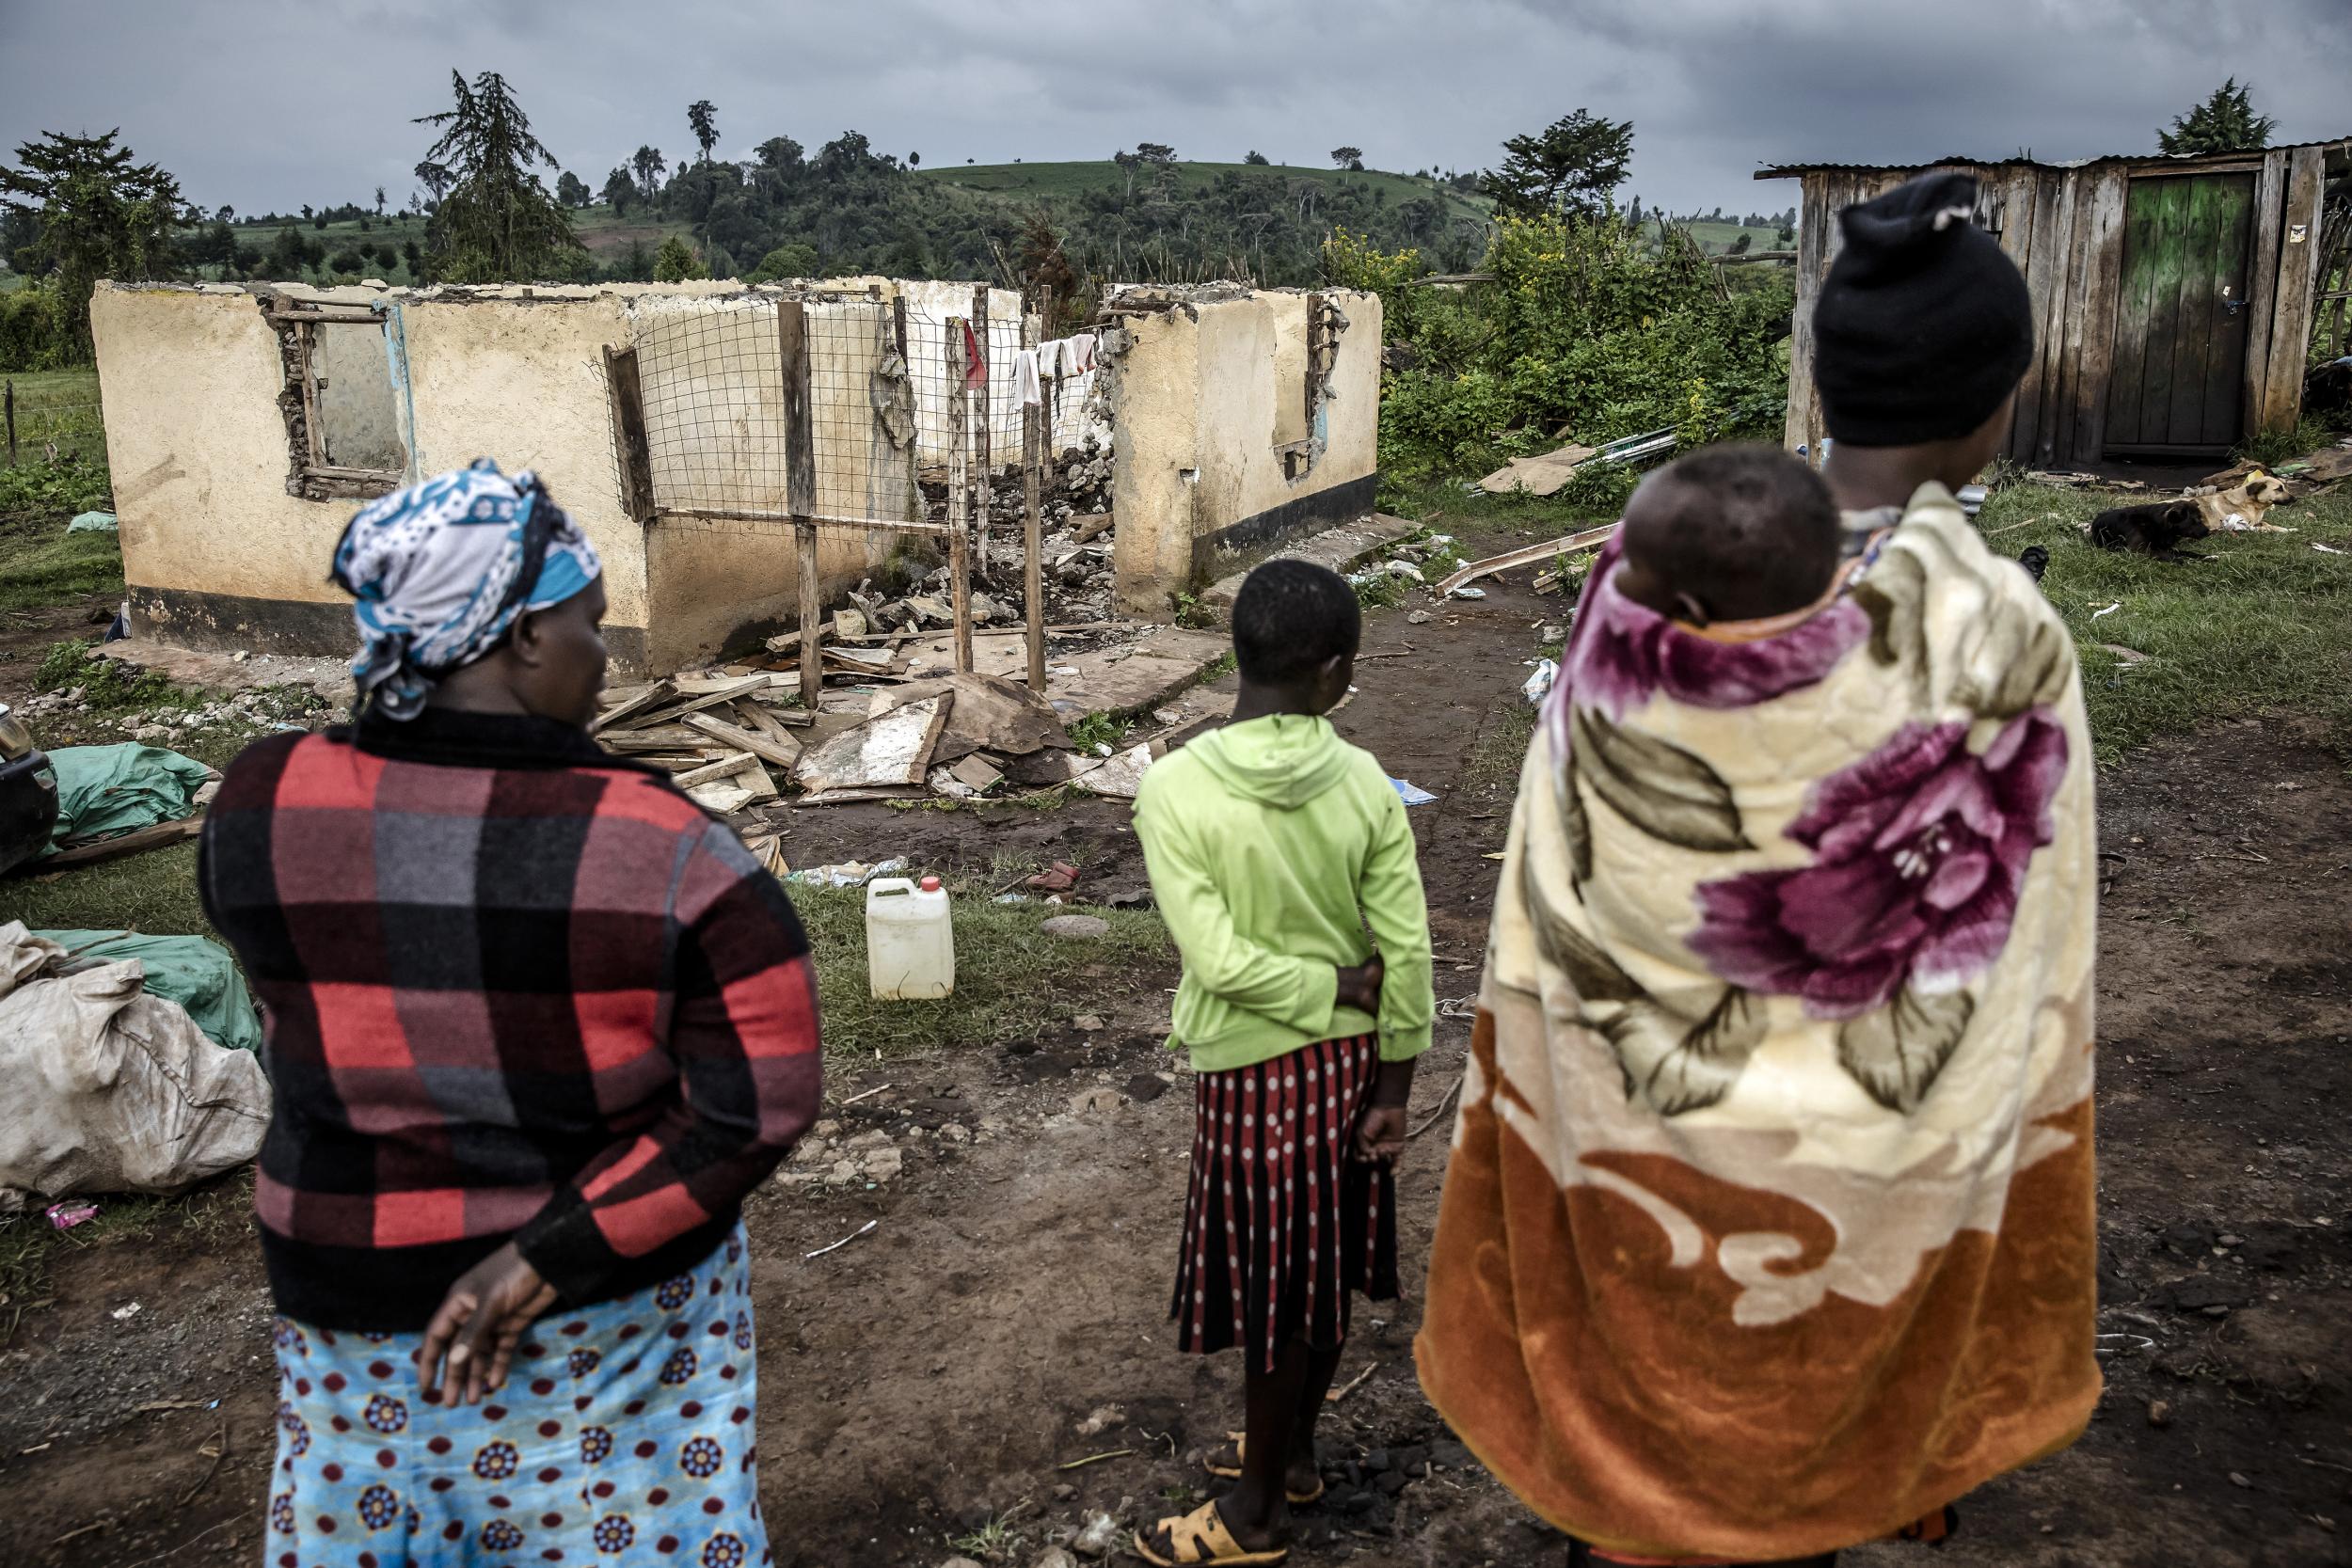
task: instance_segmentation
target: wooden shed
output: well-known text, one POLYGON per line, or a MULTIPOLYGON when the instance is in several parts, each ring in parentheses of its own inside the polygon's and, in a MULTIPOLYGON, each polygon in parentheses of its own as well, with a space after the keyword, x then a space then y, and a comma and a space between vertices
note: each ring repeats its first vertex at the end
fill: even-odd
POLYGON ((2072 164, 1955 159, 1917 166, 1793 166, 1764 168, 1756 178, 1802 180, 1797 289, 1786 443, 1814 451, 1825 432, 1811 372, 1813 302, 1839 243, 1836 214, 1931 168, 1970 172, 1980 181, 1979 217, 2026 276, 2037 323, 2036 356, 2020 387, 2009 455, 2035 467, 2088 465, 2107 457, 2208 457, 2224 453, 2251 431, 2292 427, 2300 417, 2303 377, 2320 277, 2324 202, 2352 174, 2352 139, 2221 155, 2104 157, 2072 164))

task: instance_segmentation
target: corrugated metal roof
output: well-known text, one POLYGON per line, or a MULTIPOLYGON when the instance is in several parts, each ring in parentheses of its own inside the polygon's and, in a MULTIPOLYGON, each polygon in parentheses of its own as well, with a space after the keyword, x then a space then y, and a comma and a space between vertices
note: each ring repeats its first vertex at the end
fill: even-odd
POLYGON ((2240 162, 2265 152, 2289 150, 2304 147, 2323 147, 2352 153, 2352 135, 2230 153, 2205 154, 2118 153, 2066 161, 2017 157, 1987 159, 1962 156, 1899 164, 1834 163, 1828 162, 1770 166, 1757 170, 1754 177, 1758 180, 1791 178, 1816 172, 1894 174, 1956 166, 1980 169, 2028 167, 2064 170, 2114 163, 2151 164, 2176 164, 2187 168, 2212 163, 2240 162))

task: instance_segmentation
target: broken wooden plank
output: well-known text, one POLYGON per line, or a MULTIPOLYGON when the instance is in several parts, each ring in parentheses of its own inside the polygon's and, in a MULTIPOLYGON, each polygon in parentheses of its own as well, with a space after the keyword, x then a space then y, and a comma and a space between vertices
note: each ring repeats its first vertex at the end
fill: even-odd
POLYGON ((796 767, 802 748, 796 739, 782 743, 768 736, 727 723, 707 713, 698 713, 686 717, 686 725, 727 745, 772 763, 789 771, 796 767))
POLYGON ((799 784, 813 795, 861 788, 919 786, 927 777, 932 751, 946 720, 949 698, 941 696, 911 704, 835 734, 804 750, 794 772, 799 784))
POLYGON ((687 701, 657 712, 646 721, 647 724, 664 723, 682 720, 689 714, 699 712, 768 687, 772 677, 763 673, 721 683, 716 689, 689 697, 687 701))
POLYGON ((197 835, 204 824, 205 813, 200 810, 188 817, 151 826, 108 838, 87 841, 69 841, 54 853, 22 866, 23 874, 36 875, 114 860, 184 841, 197 835))
POLYGON ((591 734, 597 733, 672 700, 677 695, 677 689, 672 681, 664 679, 656 681, 644 687, 634 695, 603 711, 591 724, 591 734))
POLYGON ((1614 534, 1620 525, 1614 522, 1555 540, 1487 558, 1465 565, 1437 584, 1434 592, 1442 599, 1468 584, 1496 573, 1546 561, 1557 556, 1599 546, 1614 534))
MULTIPOLYGON (((765 736, 781 746, 786 746, 797 751, 803 743, 770 708, 756 701, 739 700, 728 705, 744 726, 765 736)), ((800 716, 804 726, 810 721, 810 716, 803 714, 800 716)))
POLYGON ((682 789, 691 789, 697 784, 732 777, 759 766, 759 758, 746 750, 729 757, 677 774, 672 781, 682 789))

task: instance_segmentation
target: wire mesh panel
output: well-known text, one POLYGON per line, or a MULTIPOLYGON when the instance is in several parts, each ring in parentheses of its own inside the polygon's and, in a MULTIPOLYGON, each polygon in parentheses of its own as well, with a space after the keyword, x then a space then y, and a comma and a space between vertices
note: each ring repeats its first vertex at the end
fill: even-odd
POLYGON ((815 301, 803 305, 810 385, 809 405, 816 480, 813 513, 821 519, 878 525, 919 519, 920 495, 916 486, 914 406, 916 381, 898 345, 897 313, 886 301, 815 301))
POLYGON ((658 509, 668 513, 781 517, 787 515, 785 396, 775 306, 767 300, 695 300, 671 301, 640 313, 633 332, 653 488, 658 509))

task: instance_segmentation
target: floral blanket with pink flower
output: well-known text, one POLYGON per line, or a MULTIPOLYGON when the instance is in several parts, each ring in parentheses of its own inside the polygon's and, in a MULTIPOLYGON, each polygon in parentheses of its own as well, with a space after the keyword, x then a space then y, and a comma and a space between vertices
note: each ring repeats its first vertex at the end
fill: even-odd
POLYGON ((1552 1523, 1605 1548, 1669 1559, 1796 1559, 1875 1539, 2078 1435, 2097 1398, 2091 1067, 2096 863, 2092 766, 2071 638, 2026 572, 1991 553, 1947 491, 1926 485, 1823 610, 1795 627, 1749 641, 1671 623, 1614 592, 1613 553, 1597 561, 1519 786, 1434 1256, 1419 1365, 1432 1401, 1487 1465, 1552 1523))

